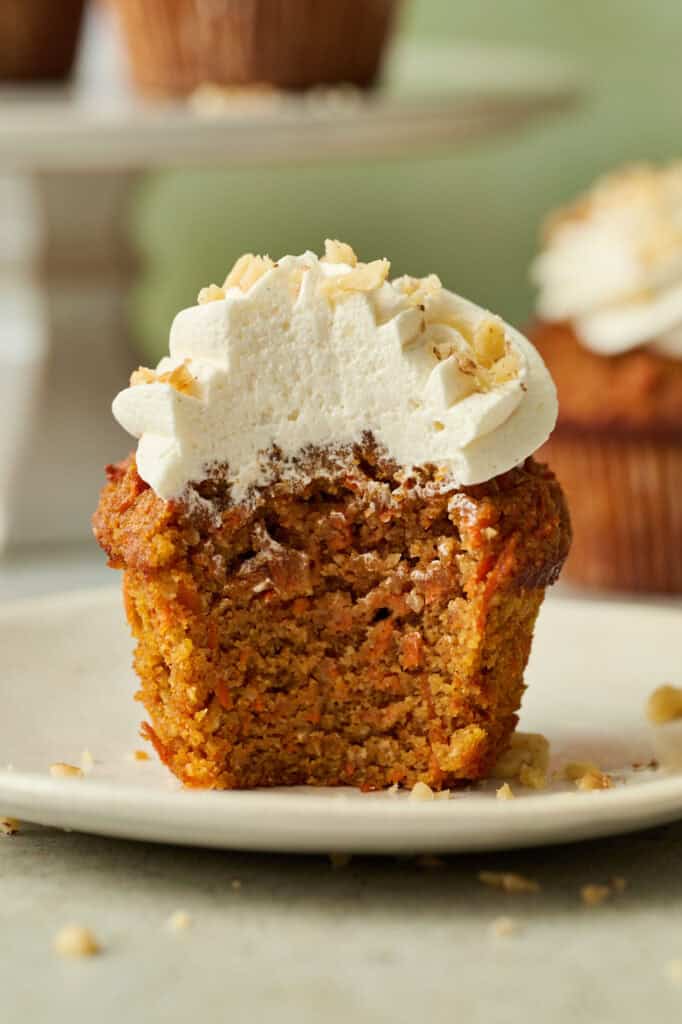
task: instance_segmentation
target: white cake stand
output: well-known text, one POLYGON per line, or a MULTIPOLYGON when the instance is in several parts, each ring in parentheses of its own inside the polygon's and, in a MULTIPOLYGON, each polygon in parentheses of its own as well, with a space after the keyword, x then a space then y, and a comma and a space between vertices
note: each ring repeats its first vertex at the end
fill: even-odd
POLYGON ((125 383, 135 361, 128 343, 125 302, 136 262, 125 232, 127 204, 137 177, 152 169, 404 157, 459 149, 481 139, 518 130, 537 119, 565 111, 576 101, 576 85, 569 71, 537 55, 456 47, 426 52, 414 48, 397 51, 390 60, 385 85, 369 96, 340 90, 284 97, 275 93, 197 96, 193 103, 150 103, 135 98, 127 89, 102 25, 92 24, 79 74, 70 90, 0 89, 0 292, 3 314, 0 341, 0 391, 4 420, 0 438, 0 546, 84 539, 106 461, 119 458, 128 444, 110 416, 110 397, 125 383))

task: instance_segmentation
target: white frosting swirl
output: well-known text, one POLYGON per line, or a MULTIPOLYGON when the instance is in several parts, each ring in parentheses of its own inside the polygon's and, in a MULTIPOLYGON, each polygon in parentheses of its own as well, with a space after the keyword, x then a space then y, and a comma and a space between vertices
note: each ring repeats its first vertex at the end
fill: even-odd
POLYGON ((550 220, 544 248, 530 271, 539 291, 537 311, 546 320, 571 320, 582 344, 600 354, 612 355, 645 345, 673 358, 682 358, 682 162, 662 168, 637 166, 600 180, 591 191, 550 220))
MULTIPOLYGON (((309 253, 258 266, 258 258, 242 258, 222 289, 211 286, 199 299, 209 299, 176 315, 170 334, 170 356, 162 359, 156 371, 139 371, 132 379, 143 381, 121 392, 113 402, 114 415, 124 428, 139 439, 137 464, 140 475, 165 500, 181 495, 188 482, 201 480, 212 463, 228 463, 234 501, 243 500, 251 486, 267 482, 268 470, 264 454, 275 445, 290 460, 308 446, 343 446, 358 441, 367 430, 405 470, 428 463, 438 465, 452 486, 484 482, 522 462, 546 440, 556 421, 557 405, 554 385, 537 351, 522 335, 475 305, 442 288, 437 278, 385 280, 388 263, 359 264, 326 262, 309 253)), ((353 251, 337 245, 344 255, 353 251)))

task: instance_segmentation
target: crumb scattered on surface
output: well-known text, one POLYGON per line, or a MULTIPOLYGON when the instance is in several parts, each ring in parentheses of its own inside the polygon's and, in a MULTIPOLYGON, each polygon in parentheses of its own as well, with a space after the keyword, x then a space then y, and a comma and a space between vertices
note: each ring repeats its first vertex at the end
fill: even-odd
POLYGON ((431 801, 435 799, 434 791, 425 782, 419 781, 414 784, 411 790, 408 799, 420 801, 431 801))
POLYGON ((397 783, 393 783, 386 791, 391 796, 398 794, 399 790, 399 787, 397 783))
POLYGON ((58 955, 66 957, 84 957, 96 955, 102 950, 91 929, 82 926, 70 924, 63 927, 56 935, 54 941, 54 950, 58 955))
POLYGON ((137 761, 149 761, 149 754, 144 750, 138 749, 133 752, 133 759, 137 761))
POLYGON ((85 749, 81 754, 80 765, 83 773, 88 774, 94 766, 94 758, 89 750, 85 749))
POLYGON ((452 792, 448 789, 444 789, 434 793, 434 800, 448 800, 452 797, 452 792))
POLYGON ((606 773, 596 769, 587 772, 575 780, 575 785, 579 790, 586 791, 602 790, 612 788, 613 784, 613 780, 611 776, 606 773))
POLYGON ((506 801, 514 799, 515 795, 511 787, 508 782, 506 782, 496 790, 496 799, 506 801))
POLYGON ((57 778, 70 778, 83 777, 84 773, 81 768, 67 763, 58 762, 50 765, 49 771, 51 776, 57 778))
POLYGON ((0 816, 0 834, 10 836, 16 834, 20 829, 20 822, 14 818, 8 817, 0 816))
POLYGON ((231 888, 236 891, 240 890, 242 887, 242 883, 240 879, 233 879, 230 884, 231 884, 231 888))
POLYGON ((663 724, 682 717, 682 688, 666 684, 653 691, 648 700, 646 707, 646 713, 649 721, 655 724, 663 724))
POLYGON ((610 898, 612 894, 612 890, 609 885, 597 884, 588 884, 581 887, 580 892, 580 896, 583 903, 587 906, 592 907, 600 905, 610 898))
POLYGON ((598 772, 599 768, 594 762, 588 761, 572 761, 566 763, 563 768, 563 776, 570 781, 575 781, 581 778, 585 775, 591 772, 598 772))
POLYGON ((669 980, 674 984, 678 986, 682 986, 682 958, 668 961, 665 967, 665 972, 669 980))
POLYGON ((176 932, 185 930, 191 925, 191 917, 187 912, 181 909, 178 909, 169 916, 167 923, 168 928, 172 931, 176 932))
POLYGON ((492 774, 497 778, 510 780, 518 779, 521 784, 529 788, 540 789, 546 786, 549 761, 549 742, 542 734, 517 732, 512 736, 509 748, 497 762, 492 774))
POLYGON ((540 890, 540 886, 538 882, 516 873, 510 872, 480 871, 477 876, 479 881, 486 885, 497 888, 503 889, 507 893, 530 892, 536 892, 540 890))
POLYGON ((659 761, 654 758, 649 761, 644 763, 638 762, 632 762, 632 769, 636 772, 640 772, 649 770, 654 771, 659 769, 660 765, 659 761))
POLYGON ((510 936, 519 932, 520 927, 517 921, 510 917, 506 916, 501 916, 494 919, 491 926, 492 935, 496 938, 505 938, 510 936))

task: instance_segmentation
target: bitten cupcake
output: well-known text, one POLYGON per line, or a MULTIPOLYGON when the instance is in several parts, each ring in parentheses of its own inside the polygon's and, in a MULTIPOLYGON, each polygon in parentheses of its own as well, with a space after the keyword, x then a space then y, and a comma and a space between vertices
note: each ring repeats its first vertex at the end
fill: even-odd
POLYGON ((114 568, 123 569, 125 609, 137 644, 135 664, 150 721, 143 729, 165 763, 189 786, 236 788, 304 783, 375 788, 424 782, 437 789, 485 776, 506 748, 517 719, 535 621, 547 586, 556 579, 568 551, 570 531, 563 495, 551 472, 531 457, 553 428, 557 410, 554 385, 538 353, 523 336, 491 314, 442 287, 438 277, 389 279, 389 261, 359 262, 350 246, 328 241, 323 259, 310 252, 278 260, 246 255, 236 263, 223 285, 202 290, 197 305, 178 314, 170 331, 170 353, 155 370, 139 369, 114 403, 115 416, 139 441, 136 454, 111 468, 94 520, 95 533, 114 568))
POLYGON ((529 332, 557 382, 560 401, 559 424, 542 454, 550 460, 569 498, 575 539, 566 571, 567 578, 594 587, 669 593, 682 593, 682 162, 663 167, 635 166, 601 179, 588 193, 549 219, 532 275, 538 287, 537 321, 529 332))
POLYGON ((362 87, 370 86, 378 75, 382 53, 394 21, 398 0, 209 0, 114 0, 129 55, 134 82, 143 93, 164 95, 184 95, 207 83, 226 86, 265 84, 288 89, 302 89, 321 84, 349 83, 362 87))

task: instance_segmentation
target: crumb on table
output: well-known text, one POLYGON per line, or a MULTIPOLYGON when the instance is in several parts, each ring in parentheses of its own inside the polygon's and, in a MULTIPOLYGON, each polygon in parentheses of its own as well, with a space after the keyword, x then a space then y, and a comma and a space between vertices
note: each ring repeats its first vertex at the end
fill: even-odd
POLYGON ((185 930, 191 925, 191 917, 187 912, 181 909, 178 909, 169 916, 167 923, 169 929, 174 932, 185 930))
POLYGON ((10 836, 16 834, 20 829, 20 821, 10 817, 0 816, 0 834, 10 836))
POLYGON ((506 782, 496 790, 496 799, 506 801, 514 799, 515 795, 511 787, 508 782, 506 782))
POLYGON ((412 788, 409 795, 409 799, 419 801, 431 801, 435 799, 434 791, 425 783, 421 781, 417 781, 412 788))
POLYGON ((492 935, 496 938, 506 938, 518 932, 520 927, 517 921, 510 917, 506 916, 501 916, 494 919, 491 926, 492 935))
POLYGON ((541 889, 538 882, 516 873, 510 872, 480 871, 477 876, 479 881, 485 885, 501 889, 508 893, 531 892, 537 892, 541 889))

